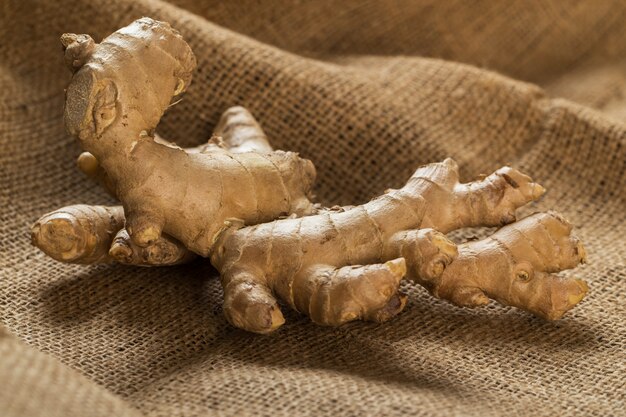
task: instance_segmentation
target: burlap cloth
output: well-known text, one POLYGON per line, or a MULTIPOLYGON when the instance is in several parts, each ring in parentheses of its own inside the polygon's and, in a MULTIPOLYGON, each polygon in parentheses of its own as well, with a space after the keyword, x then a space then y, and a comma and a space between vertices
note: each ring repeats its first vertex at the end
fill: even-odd
POLYGON ((206 1, 110 0, 4 1, 0 7, 0 256, 0 319, 6 329, 0 336, 0 416, 356 415, 495 416, 625 415, 626 353, 625 311, 626 243, 626 66, 626 4, 622 1, 366 1, 206 1), (97 40, 143 15, 169 21, 184 34, 198 57, 199 67, 189 92, 159 126, 163 135, 185 145, 203 143, 223 110, 238 103, 251 109, 278 148, 295 150, 316 163, 319 175, 317 194, 326 203, 359 203, 388 187, 400 185, 417 165, 451 156, 459 160, 465 180, 508 163, 526 171, 550 190, 541 203, 524 211, 557 208, 572 221, 588 248, 590 265, 574 272, 590 282, 591 291, 583 303, 559 322, 551 323, 494 304, 478 310, 461 309, 431 298, 423 289, 407 284, 411 299, 404 313, 386 325, 357 323, 338 328, 320 328, 299 315, 288 313, 286 326, 267 338, 229 327, 221 313, 221 290, 214 271, 205 261, 182 267, 147 269, 118 266, 70 266, 55 262, 29 245, 29 225, 42 213, 72 203, 111 203, 106 194, 74 169, 79 146, 65 134, 62 122, 63 90, 69 79, 58 40, 62 32, 90 33, 97 40))

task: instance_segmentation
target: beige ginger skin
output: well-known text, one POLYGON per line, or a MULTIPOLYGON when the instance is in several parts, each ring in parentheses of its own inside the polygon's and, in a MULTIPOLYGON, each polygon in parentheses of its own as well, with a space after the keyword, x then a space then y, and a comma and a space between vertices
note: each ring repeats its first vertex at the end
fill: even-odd
POLYGON ((483 306, 491 299, 523 309, 548 319, 558 319, 582 299, 588 288, 583 281, 552 274, 585 262, 585 251, 580 241, 571 235, 571 227, 558 213, 539 213, 516 222, 515 209, 539 198, 545 190, 521 172, 507 166, 480 180, 465 184, 460 183, 456 163, 450 159, 418 168, 405 185, 357 207, 321 209, 309 200, 315 170, 312 163, 290 152, 274 151, 254 117, 240 106, 225 112, 208 144, 184 150, 156 136, 154 130, 165 110, 189 85, 196 61, 188 45, 170 25, 144 17, 96 44, 86 35, 63 35, 67 62, 75 73, 67 92, 65 118, 67 129, 78 138, 85 152, 78 160, 79 168, 106 188, 121 201, 122 207, 70 206, 45 215, 32 228, 33 243, 54 258, 65 262, 94 263, 116 260, 127 264, 157 266, 187 262, 197 255, 208 257, 220 273, 224 290, 224 313, 231 324, 256 333, 270 333, 285 323, 277 298, 323 325, 337 325, 357 319, 381 322, 390 319, 405 307, 406 297, 397 290, 403 277, 423 285, 435 296, 465 307, 483 306), (446 232, 469 226, 503 226, 489 238, 457 246, 445 237, 446 232))

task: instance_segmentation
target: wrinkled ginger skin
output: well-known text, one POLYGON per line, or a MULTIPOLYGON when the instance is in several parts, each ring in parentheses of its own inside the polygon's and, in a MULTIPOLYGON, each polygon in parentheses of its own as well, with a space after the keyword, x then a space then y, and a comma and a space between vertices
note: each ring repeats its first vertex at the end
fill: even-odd
MULTIPOLYGON (((295 153, 278 151, 268 154, 253 152, 234 154, 224 150, 206 153, 191 152, 154 142, 154 129, 173 98, 186 90, 196 63, 190 48, 178 33, 165 23, 143 18, 114 33, 95 46, 83 65, 74 75, 66 93, 65 122, 69 132, 78 137, 84 150, 93 155, 104 170, 124 208, 127 230, 134 243, 143 247, 155 242, 164 232, 183 243, 190 250, 203 256, 208 256, 220 231, 234 218, 246 224, 265 222, 290 214, 305 215, 314 210, 308 196, 316 173, 311 162, 300 158, 295 153)), ((65 50, 77 54, 72 43, 65 50)))

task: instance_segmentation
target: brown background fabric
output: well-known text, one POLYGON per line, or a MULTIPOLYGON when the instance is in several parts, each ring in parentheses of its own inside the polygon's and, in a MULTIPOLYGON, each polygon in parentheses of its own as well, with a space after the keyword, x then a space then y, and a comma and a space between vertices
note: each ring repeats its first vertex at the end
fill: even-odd
MULTIPOLYGON (((624 415, 626 391, 626 123, 626 4, 622 1, 302 1, 87 0, 35 1, 5 0, 0 7, 0 318, 5 328, 0 336, 0 416, 189 416, 226 415, 611 416, 624 415), (588 280, 591 290, 584 302, 559 322, 550 323, 493 303, 477 311, 458 308, 430 297, 423 289, 407 283, 410 300, 405 312, 386 325, 356 323, 338 328, 319 327, 291 311, 283 328, 266 338, 229 327, 221 313, 221 290, 214 271, 205 261, 179 267, 145 269, 120 266, 72 266, 55 262, 29 245, 29 225, 44 212, 72 203, 113 203, 103 192, 74 169, 79 146, 65 134, 62 122, 63 90, 69 79, 58 40, 62 32, 90 33, 96 40, 144 15, 172 22, 191 44, 200 64, 186 98, 166 115, 159 132, 183 146, 204 142, 224 109, 237 104, 246 106, 258 118, 276 147, 297 151, 315 162, 319 174, 317 196, 326 204, 358 203, 402 182, 420 164, 452 156, 460 162, 465 180, 508 163, 529 173, 550 190, 541 202, 520 213, 556 208, 572 221, 587 246, 590 264, 571 273, 588 280)), ((490 231, 474 230, 455 234, 456 238, 487 235, 490 231)))

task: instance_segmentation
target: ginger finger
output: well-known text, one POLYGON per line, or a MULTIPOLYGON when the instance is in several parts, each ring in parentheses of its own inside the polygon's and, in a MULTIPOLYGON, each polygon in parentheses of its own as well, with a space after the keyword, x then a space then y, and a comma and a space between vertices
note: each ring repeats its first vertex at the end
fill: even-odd
POLYGON ((466 243, 459 247, 459 255, 445 270, 439 279, 426 282, 427 286, 436 297, 446 299, 458 305, 472 307, 488 303, 488 298, 492 298, 503 304, 521 308, 541 317, 552 320, 558 319, 582 300, 588 289, 586 283, 579 279, 560 277, 550 273, 572 268, 585 261, 585 251, 580 241, 571 234, 571 226, 559 215, 553 212, 535 214, 502 228, 491 236, 479 241, 466 243))
POLYGON ((380 321, 379 311, 387 306, 392 296, 397 293, 400 282, 406 272, 406 265, 403 257, 379 264, 345 266, 340 268, 322 265, 315 265, 295 276, 292 284, 293 288, 293 302, 298 310, 308 315, 313 322, 324 325, 337 326, 358 319, 370 319, 380 321))
POLYGON ((108 252, 114 236, 124 225, 124 216, 121 206, 115 207, 80 205, 74 205, 65 207, 45 215, 35 222, 31 229, 31 242, 49 256, 62 262, 88 264, 111 262, 108 252))
POLYGON ((109 256, 117 262, 128 265, 143 266, 159 266, 183 264, 193 260, 198 256, 186 249, 181 243, 166 235, 162 235, 158 240, 146 247, 139 247, 132 242, 126 230, 122 229, 116 235, 111 245, 109 252, 109 256))
POLYGON ((95 43, 91 37, 87 35, 63 34, 60 40, 65 50, 64 57, 65 63, 72 72, 76 71, 85 64, 93 52, 95 47, 95 43))
POLYGON ((231 270, 226 280, 222 275, 222 283, 224 294, 223 311, 227 320, 236 327, 262 334, 270 333, 280 327, 285 321, 272 290, 262 276, 255 276, 244 270, 231 270))
POLYGON ((516 209, 538 199, 544 194, 545 190, 542 186, 532 181, 530 177, 510 167, 503 167, 482 179, 468 183, 459 183, 458 164, 453 160, 449 158, 440 163, 429 164, 419 168, 414 175, 412 180, 416 183, 416 192, 428 202, 422 227, 435 229, 444 233, 464 227, 489 226, 500 226, 513 222, 516 218, 515 213, 516 209))
POLYGON ((237 153, 249 152, 270 153, 273 149, 260 125, 248 110, 240 106, 235 106, 227 109, 222 115, 212 135, 222 137, 224 145, 229 151, 237 153))
POLYGON ((73 205, 48 213, 35 222, 31 229, 31 239, 33 244, 49 256, 57 260, 68 263, 89 264, 109 263, 116 261, 123 263, 142 266, 171 265, 189 262, 195 258, 195 254, 187 250, 181 243, 166 235, 144 248, 133 245, 124 230, 124 214, 121 206, 109 207, 105 206, 73 205))
POLYGON ((412 279, 436 279, 442 274, 444 270, 458 255, 458 250, 456 245, 439 232, 432 229, 419 229, 402 231, 395 234, 389 239, 385 246, 385 252, 383 256, 385 259, 397 256, 401 256, 406 259, 409 266, 407 273, 407 278, 412 279))
POLYGON ((101 166, 95 156, 88 152, 82 152, 77 159, 77 166, 83 173, 103 187, 111 196, 116 197, 116 193, 115 188, 110 178, 101 166))
MULTIPOLYGON (((269 153, 274 151, 260 125, 248 110, 240 106, 236 106, 227 109, 222 115, 208 143, 196 147, 184 148, 187 153, 205 153, 218 150, 226 150, 233 153, 255 152, 262 153, 269 153)), ((116 197, 115 189, 111 180, 94 155, 88 152, 82 152, 77 159, 77 166, 83 173, 101 185, 111 196, 116 197)), ((155 133, 154 141, 159 144, 173 148, 180 148, 171 142, 164 139, 155 133)))

